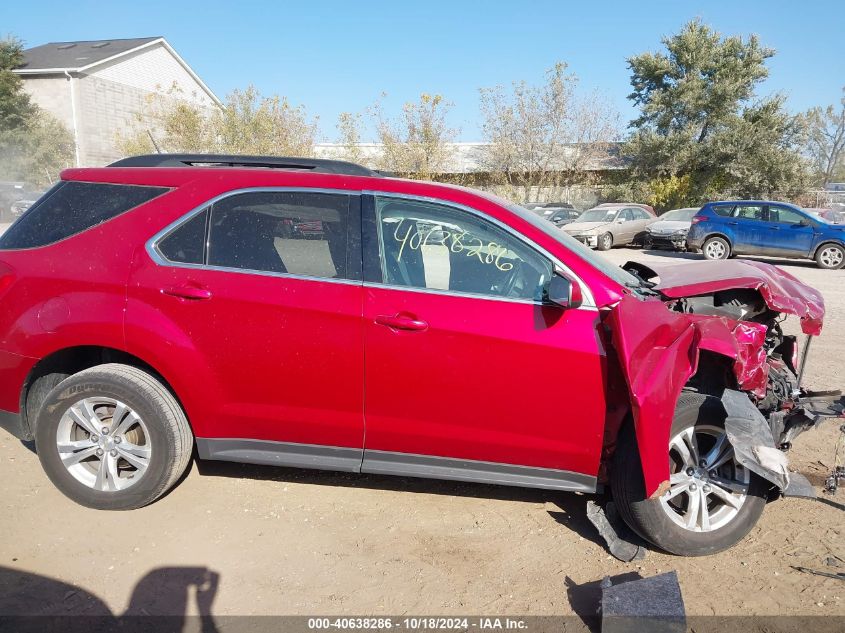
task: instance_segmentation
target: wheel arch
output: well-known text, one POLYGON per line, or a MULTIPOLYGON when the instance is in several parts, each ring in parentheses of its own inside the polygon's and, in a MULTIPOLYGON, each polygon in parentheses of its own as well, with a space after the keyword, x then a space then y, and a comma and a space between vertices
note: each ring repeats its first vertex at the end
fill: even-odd
POLYGON ((838 240, 829 238, 820 242, 814 249, 810 255, 810 259, 815 259, 818 253, 824 246, 831 245, 835 245, 845 249, 845 242, 838 240))
POLYGON ((81 345, 58 349, 36 362, 30 370, 21 388, 20 401, 20 410, 23 431, 28 440, 34 436, 35 426, 35 416, 50 390, 63 379, 86 369, 108 363, 119 363, 134 367, 150 374, 163 384, 176 400, 188 417, 182 400, 169 379, 153 365, 135 354, 108 346, 94 345, 81 345))
POLYGON ((704 236, 702 239, 702 249, 705 242, 709 239, 716 237, 723 239, 727 242, 732 253, 734 249, 734 245, 732 240, 726 233, 719 231, 712 231, 704 236))

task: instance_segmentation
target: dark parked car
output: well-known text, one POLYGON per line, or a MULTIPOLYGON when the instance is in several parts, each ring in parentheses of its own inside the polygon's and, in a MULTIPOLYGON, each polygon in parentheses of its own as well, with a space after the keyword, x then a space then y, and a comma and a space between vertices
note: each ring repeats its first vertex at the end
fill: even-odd
POLYGON ((555 225, 559 227, 569 224, 577 220, 580 216, 581 212, 575 209, 558 209, 546 218, 555 225))
POLYGON ((834 225, 791 204, 767 201, 724 201, 705 204, 693 218, 687 241, 688 248, 701 251, 707 259, 725 259, 734 255, 763 255, 794 258, 814 259, 819 267, 829 269, 840 269, 845 263, 845 225, 834 225))
MULTIPOLYGON (((68 497, 93 509, 134 509, 152 502, 177 483, 192 458, 455 480, 595 493, 611 487, 619 513, 639 535, 676 554, 702 555, 728 548, 748 534, 772 496, 790 485, 782 448, 824 416, 836 416, 839 396, 823 397, 801 389, 796 337, 780 331, 782 317, 797 315, 807 336, 820 333, 825 306, 816 291, 775 266, 743 260, 621 269, 529 211, 484 192, 440 184, 387 178, 355 164, 315 159, 162 154, 125 159, 109 167, 65 170, 61 180, 0 237, 0 427, 34 443, 48 478, 68 497), (537 395, 537 375, 560 375, 563 394, 537 395)), ((90 516, 89 532, 95 536, 98 518, 90 516)))

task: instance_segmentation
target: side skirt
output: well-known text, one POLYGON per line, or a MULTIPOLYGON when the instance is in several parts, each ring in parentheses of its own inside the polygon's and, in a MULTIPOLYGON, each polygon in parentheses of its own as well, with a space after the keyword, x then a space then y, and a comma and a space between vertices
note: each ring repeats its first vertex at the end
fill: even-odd
POLYGON ((568 471, 445 457, 316 445, 244 439, 221 439, 197 438, 198 455, 202 459, 301 468, 462 481, 478 483, 593 493, 600 491, 596 477, 568 471))
POLYGON ((245 439, 220 439, 196 438, 198 456, 203 459, 288 467, 360 473, 363 454, 362 449, 245 439))
POLYGON ((597 477, 568 471, 472 460, 371 450, 365 450, 361 473, 396 475, 502 485, 594 493, 598 491, 597 477))

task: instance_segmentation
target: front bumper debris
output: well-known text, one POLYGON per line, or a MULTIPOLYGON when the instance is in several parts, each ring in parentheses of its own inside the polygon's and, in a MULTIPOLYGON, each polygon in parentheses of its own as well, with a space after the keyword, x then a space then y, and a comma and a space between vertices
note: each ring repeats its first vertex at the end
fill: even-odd
POLYGON ((729 442, 733 446, 736 459, 743 466, 774 484, 781 490, 786 490, 789 485, 788 459, 785 454, 777 448, 769 423, 744 392, 726 389, 721 399, 726 412, 725 429, 729 442))
POLYGON ((597 247, 597 239, 598 239, 596 235, 572 235, 573 238, 586 245, 593 248, 597 247))
POLYGON ((652 248, 670 248, 676 250, 686 250, 686 234, 680 235, 666 235, 648 234, 645 238, 646 246, 652 248))

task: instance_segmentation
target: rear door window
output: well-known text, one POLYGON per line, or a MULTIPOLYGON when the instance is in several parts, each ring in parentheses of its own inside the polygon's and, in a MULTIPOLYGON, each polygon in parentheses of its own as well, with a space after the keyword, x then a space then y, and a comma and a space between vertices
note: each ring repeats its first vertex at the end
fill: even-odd
POLYGON ((734 212, 734 217, 749 220, 763 220, 763 205, 736 205, 734 212))
POLYGON ((203 264, 205 260, 207 223, 209 211, 205 209, 164 237, 157 245, 157 249, 162 256, 169 261, 175 263, 203 264))
POLYGON ((349 256, 351 251, 348 245, 351 196, 344 194, 272 191, 236 194, 215 203, 211 209, 207 261, 209 266, 331 279, 353 279, 357 277, 349 256))
POLYGON ((715 214, 722 217, 730 217, 733 213, 734 205, 715 205, 710 207, 715 214))
POLYGON ((92 228, 122 214, 167 192, 169 188, 132 185, 67 181, 62 181, 47 193, 23 214, 0 238, 0 249, 17 249, 34 248, 49 245, 92 228))

